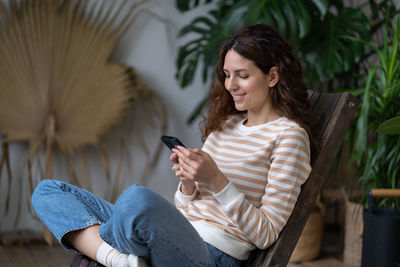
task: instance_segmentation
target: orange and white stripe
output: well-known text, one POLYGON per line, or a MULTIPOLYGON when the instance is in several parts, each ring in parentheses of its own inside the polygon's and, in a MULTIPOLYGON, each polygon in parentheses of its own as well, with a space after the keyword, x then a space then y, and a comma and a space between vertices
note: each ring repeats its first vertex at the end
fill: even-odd
POLYGON ((251 127, 243 126, 244 117, 233 116, 226 122, 223 131, 210 133, 202 149, 211 156, 230 183, 222 192, 215 194, 208 189, 205 184, 198 184, 195 193, 191 196, 184 196, 179 189, 175 195, 175 202, 178 209, 186 216, 206 242, 210 243, 221 250, 239 259, 245 259, 254 247, 265 249, 273 243, 286 223, 293 209, 300 192, 301 186, 306 180, 311 170, 310 163, 310 147, 308 135, 298 124, 283 117, 268 123, 251 127), (225 245, 229 239, 230 245, 225 245))

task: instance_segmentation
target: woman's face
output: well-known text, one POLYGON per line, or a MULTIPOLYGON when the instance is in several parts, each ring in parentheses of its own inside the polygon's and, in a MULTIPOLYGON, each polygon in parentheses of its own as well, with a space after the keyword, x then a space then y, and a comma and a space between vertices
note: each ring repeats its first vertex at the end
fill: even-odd
POLYGON ((225 81, 225 88, 229 91, 233 98, 235 104, 235 108, 240 111, 246 111, 254 113, 261 113, 270 103, 270 95, 269 97, 270 90, 268 85, 271 79, 269 74, 265 74, 256 66, 254 62, 242 56, 232 49, 226 53, 224 64, 224 72, 226 76, 225 81))

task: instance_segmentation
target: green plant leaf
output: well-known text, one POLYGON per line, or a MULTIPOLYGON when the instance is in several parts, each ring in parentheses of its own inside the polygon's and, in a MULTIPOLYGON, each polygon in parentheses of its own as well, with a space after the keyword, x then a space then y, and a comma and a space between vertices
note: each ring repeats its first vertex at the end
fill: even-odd
POLYGON ((198 37, 179 47, 178 54, 176 61, 177 71, 175 75, 181 86, 184 88, 193 82, 197 68, 201 61, 206 62, 203 66, 203 82, 206 82, 208 78, 208 72, 210 72, 211 66, 214 66, 216 62, 218 50, 224 38, 223 33, 219 19, 218 12, 210 12, 208 17, 204 16, 195 18, 192 23, 182 28, 180 32, 180 36, 184 36, 188 34, 194 34, 198 37))
POLYGON ((328 10, 329 4, 329 0, 312 0, 312 1, 314 4, 318 9, 320 13, 320 16, 323 17, 325 16, 328 10))
POLYGON ((193 121, 200 116, 202 112, 208 101, 207 97, 198 104, 197 105, 190 115, 188 119, 187 118, 187 123, 193 123, 193 121))
POLYGON ((396 117, 386 121, 379 125, 377 132, 385 134, 400 134, 400 116, 396 117))
POLYGON ((398 18, 397 21, 392 45, 392 49, 390 54, 389 57, 388 76, 388 83, 389 85, 392 81, 394 73, 395 63, 396 65, 396 59, 398 62, 398 46, 399 42, 400 22, 400 18, 398 18))
POLYGON ((319 82, 327 78, 331 78, 337 73, 348 71, 361 59, 364 52, 364 47, 362 44, 349 39, 356 37, 360 39, 369 40, 369 21, 362 11, 352 8, 345 7, 336 15, 328 11, 323 21, 318 24, 313 24, 310 33, 303 39, 299 40, 297 45, 303 54, 303 60, 305 63, 307 70, 305 73, 310 73, 307 80, 319 82))
POLYGON ((204 1, 196 0, 176 0, 175 3, 175 5, 179 11, 184 12, 196 7, 200 5, 201 4, 207 4, 213 1, 214 0, 202 0, 204 1))
POLYGON ((361 161, 367 146, 367 140, 369 129, 368 127, 369 113, 371 102, 370 90, 372 81, 379 67, 372 67, 368 73, 365 89, 361 104, 361 111, 357 119, 357 130, 358 130, 356 143, 356 147, 358 162, 361 161))

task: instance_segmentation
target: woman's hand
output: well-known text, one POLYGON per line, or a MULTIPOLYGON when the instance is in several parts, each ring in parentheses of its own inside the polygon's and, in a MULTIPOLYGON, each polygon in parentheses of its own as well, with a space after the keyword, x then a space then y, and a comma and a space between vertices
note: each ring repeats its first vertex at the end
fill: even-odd
POLYGON ((229 182, 227 179, 219 169, 214 161, 210 155, 200 149, 190 149, 180 146, 176 147, 178 148, 173 149, 174 154, 176 154, 177 158, 172 160, 178 160, 178 163, 174 163, 179 165, 179 174, 186 179, 206 184, 209 186, 212 191, 216 193, 221 191, 229 182))
POLYGON ((170 157, 170 161, 173 163, 172 170, 173 172, 174 170, 175 175, 181 182, 181 191, 184 195, 188 195, 189 196, 193 194, 195 190, 195 181, 185 176, 181 170, 178 157, 176 153, 172 153, 170 157))

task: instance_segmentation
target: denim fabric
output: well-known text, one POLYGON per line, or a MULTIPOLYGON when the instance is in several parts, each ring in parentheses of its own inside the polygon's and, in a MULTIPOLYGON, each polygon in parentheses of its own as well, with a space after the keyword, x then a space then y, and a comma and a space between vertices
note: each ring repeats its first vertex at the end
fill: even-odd
POLYGON ((211 256, 213 259, 216 267, 240 267, 242 263, 243 262, 225 253, 213 246, 207 243, 206 244, 206 245, 211 254, 211 256))
POLYGON ((39 218, 50 230, 61 244, 68 249, 73 249, 63 240, 63 236, 70 231, 86 228, 91 225, 100 224, 100 234, 103 240, 121 252, 141 256, 150 259, 150 266, 239 266, 239 261, 204 242, 189 222, 173 205, 163 198, 145 187, 134 185, 125 190, 114 205, 94 195, 88 191, 67 183, 55 180, 43 180, 37 187, 32 196, 32 204, 39 218))

